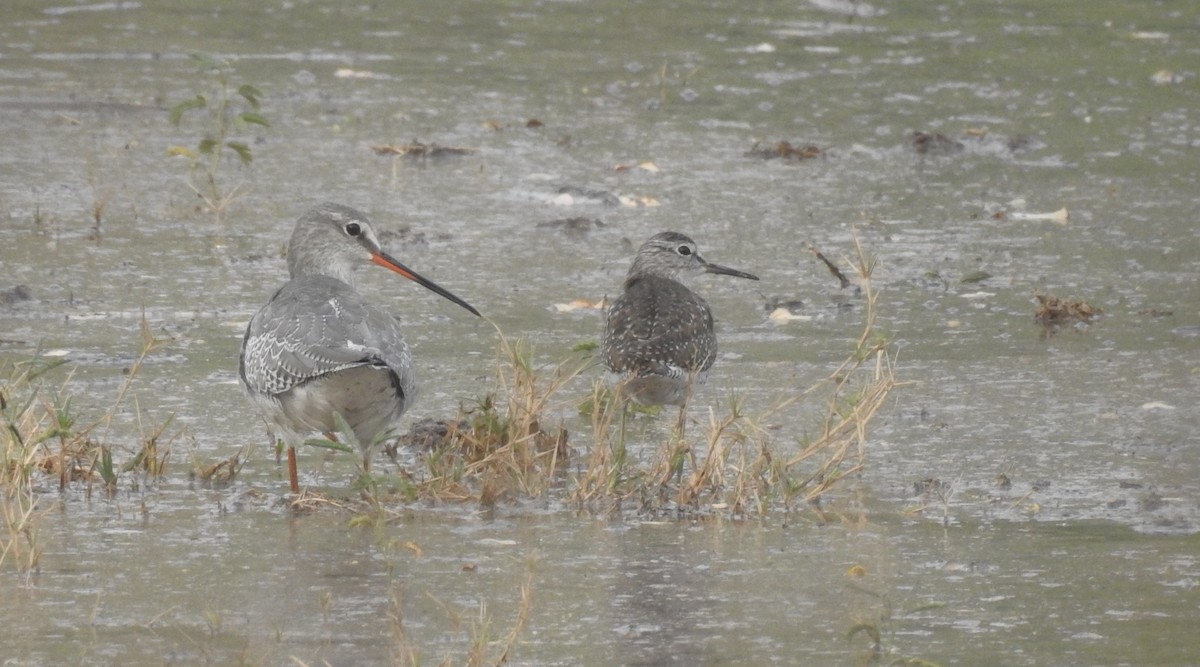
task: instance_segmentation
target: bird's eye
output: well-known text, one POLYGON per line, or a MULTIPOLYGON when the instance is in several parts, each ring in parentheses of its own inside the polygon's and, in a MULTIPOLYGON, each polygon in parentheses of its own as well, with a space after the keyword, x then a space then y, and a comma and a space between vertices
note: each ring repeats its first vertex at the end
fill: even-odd
POLYGON ((692 255, 693 251, 689 246, 685 245, 680 245, 677 249, 677 253, 683 256, 688 256, 692 255))
POLYGON ((354 222, 350 222, 345 225, 344 228, 345 233, 352 237, 357 237, 361 232, 361 228, 359 224, 354 222))

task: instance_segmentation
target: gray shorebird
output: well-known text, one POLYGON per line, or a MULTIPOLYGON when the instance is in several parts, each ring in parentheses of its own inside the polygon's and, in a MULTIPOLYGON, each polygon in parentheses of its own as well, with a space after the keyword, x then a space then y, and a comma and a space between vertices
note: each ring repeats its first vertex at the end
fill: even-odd
POLYGON ((708 262, 699 253, 694 240, 680 233, 664 232, 652 237, 640 247, 624 282, 623 292, 609 308, 602 347, 603 360, 618 385, 618 394, 642 405, 676 405, 681 407, 680 423, 694 383, 702 381, 715 360, 718 348, 710 306, 680 281, 683 276, 704 272, 759 280, 752 274, 708 262))
POLYGON ((277 426, 287 447, 289 480, 292 493, 299 493, 294 451, 306 434, 317 432, 331 434, 338 430, 334 414, 338 412, 353 432, 363 456, 364 471, 368 468, 370 449, 380 434, 393 426, 412 403, 418 388, 413 372, 411 354, 397 319, 362 296, 355 288, 354 273, 359 266, 372 263, 388 268, 478 315, 479 311, 447 290, 420 275, 382 250, 374 227, 363 213, 342 205, 324 202, 300 216, 289 242, 287 257, 290 278, 250 320, 240 354, 240 381, 261 414, 277 426))

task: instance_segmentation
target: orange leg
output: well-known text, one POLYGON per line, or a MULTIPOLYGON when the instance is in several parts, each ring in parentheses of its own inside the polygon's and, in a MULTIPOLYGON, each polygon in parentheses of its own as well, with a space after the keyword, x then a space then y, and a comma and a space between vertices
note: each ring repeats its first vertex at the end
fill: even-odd
POLYGON ((299 494, 298 476, 295 450, 292 446, 288 446, 287 455, 288 453, 288 470, 291 492, 294 494, 299 494))

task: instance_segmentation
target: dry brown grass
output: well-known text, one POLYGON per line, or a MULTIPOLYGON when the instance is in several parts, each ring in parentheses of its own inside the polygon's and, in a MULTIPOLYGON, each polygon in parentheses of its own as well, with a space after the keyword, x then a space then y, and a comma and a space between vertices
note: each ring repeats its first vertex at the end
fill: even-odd
MULTIPOLYGON (((450 651, 435 664, 444 667, 461 664, 467 667, 498 667, 509 664, 510 657, 528 621, 533 609, 533 585, 536 562, 531 558, 526 564, 525 576, 518 590, 518 598, 509 629, 501 636, 494 636, 493 617, 486 604, 481 601, 477 611, 477 617, 464 620, 467 615, 466 611, 444 602, 428 591, 425 595, 445 613, 452 633, 466 633, 468 641, 443 651, 450 651)), ((405 608, 404 588, 393 586, 389 615, 392 621, 394 644, 392 648, 393 663, 401 667, 414 667, 424 664, 420 637, 413 637, 405 630, 405 608)))
POLYGON ((63 364, 58 360, 48 361, 41 358, 0 364, 0 377, 6 378, 0 386, 0 519, 4 525, 0 537, 0 567, 8 565, 29 577, 37 571, 41 550, 37 539, 40 508, 45 489, 56 487, 59 492, 80 488, 88 497, 96 490, 114 494, 124 482, 132 489, 166 475, 173 437, 166 434, 170 419, 159 425, 142 425, 140 409, 134 411, 143 434, 131 448, 107 443, 106 432, 123 405, 146 357, 170 341, 153 335, 144 319, 141 325, 141 354, 129 371, 111 407, 93 422, 81 423, 72 405, 69 374, 57 388, 49 387, 46 373, 63 364))
POLYGON ((417 496, 445 501, 475 501, 488 508, 500 501, 544 496, 555 486, 568 459, 568 432, 561 424, 547 424, 547 415, 560 406, 552 405, 564 386, 587 366, 583 361, 571 360, 540 371, 534 366, 530 349, 520 341, 512 343, 501 332, 494 388, 473 407, 465 410, 458 420, 449 423, 446 436, 426 454, 429 477, 417 484, 417 496))

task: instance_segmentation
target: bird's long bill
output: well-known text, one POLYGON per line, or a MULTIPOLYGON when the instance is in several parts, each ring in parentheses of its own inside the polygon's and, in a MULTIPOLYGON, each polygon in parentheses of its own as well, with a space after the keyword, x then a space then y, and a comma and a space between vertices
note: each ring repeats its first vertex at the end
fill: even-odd
POLYGON ((410 269, 385 252, 371 252, 371 258, 374 263, 391 270, 406 278, 455 303, 477 316, 482 316, 475 308, 446 289, 410 269))
POLYGON ((705 272, 714 274, 727 275, 753 280, 760 280, 755 275, 735 269, 712 263, 702 259, 705 272))

